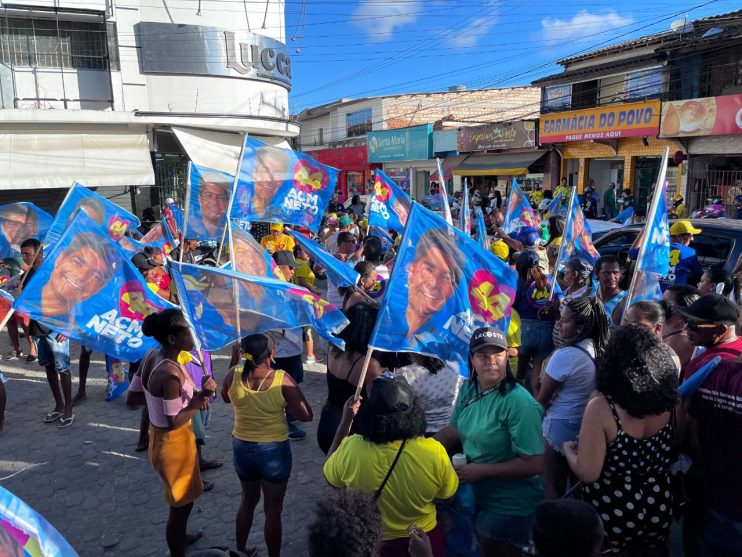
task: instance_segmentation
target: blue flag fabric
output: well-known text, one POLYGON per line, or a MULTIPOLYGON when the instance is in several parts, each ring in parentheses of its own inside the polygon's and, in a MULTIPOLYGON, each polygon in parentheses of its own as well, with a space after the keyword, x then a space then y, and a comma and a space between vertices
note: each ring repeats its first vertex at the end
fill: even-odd
POLYGON ((224 232, 227 220, 227 213, 233 186, 234 179, 232 175, 190 163, 189 168, 189 177, 190 191, 187 212, 187 225, 184 232, 187 238, 204 241, 220 241, 224 232))
POLYGON ((120 240, 119 244, 123 250, 133 256, 134 254, 143 252, 146 247, 155 247, 161 250, 163 256, 167 256, 172 251, 173 247, 164 237, 149 243, 145 243, 130 237, 125 237, 120 240))
POLYGON ((12 306, 16 311, 42 323, 54 331, 93 349, 127 361, 135 361, 141 358, 147 350, 159 346, 155 340, 142 335, 141 325, 147 314, 175 307, 152 292, 140 273, 130 261, 130 255, 108 236, 105 231, 83 211, 78 211, 77 215, 45 256, 44 261, 27 282, 12 306))
POLYGON ((642 300, 655 301, 659 301, 663 299, 663 294, 659 280, 662 276, 652 272, 638 272, 635 280, 633 292, 631 298, 631 304, 642 300))
POLYGON ((328 205, 337 183, 338 169, 321 164, 307 154, 266 144, 252 137, 246 137, 243 158, 241 162, 239 179, 231 214, 232 219, 239 220, 287 223, 307 227, 316 233, 319 229, 322 217, 328 205))
POLYGON ((507 332, 516 288, 516 275, 506 264, 467 235, 451 226, 435 214, 415 203, 403 236, 396 261, 369 346, 386 351, 409 351, 437 357, 458 369, 463 376, 468 375, 468 353, 471 334, 479 326, 495 326, 507 332))
POLYGON ((234 223, 231 223, 231 240, 233 253, 230 253, 230 263, 235 263, 235 268, 230 265, 229 270, 235 270, 241 274, 249 275, 263 276, 283 280, 283 274, 269 253, 255 240, 253 236, 234 223))
POLYGON ((568 204, 568 200, 564 199, 561 191, 559 191, 547 207, 546 214, 553 216, 561 216, 566 219, 569 211, 568 204))
POLYGON ((59 239, 78 210, 82 208, 93 221, 106 232, 113 241, 118 241, 130 230, 135 230, 142 224, 137 217, 107 199, 79 184, 75 183, 72 187, 55 217, 44 240, 44 244, 53 244, 59 239))
POLYGON ((462 197, 461 208, 459 214, 459 227, 466 235, 471 235, 471 213, 469 205, 469 196, 467 184, 464 182, 462 197))
POLYGON ((330 282, 336 287, 349 287, 354 286, 358 283, 359 275, 352 267, 336 258, 317 243, 290 229, 289 233, 301 247, 305 251, 309 254, 312 259, 324 269, 330 282))
POLYGON ((477 238, 480 245, 486 250, 490 248, 486 225, 484 218, 483 211, 478 207, 476 208, 477 228, 477 238))
POLYGON ((173 220, 176 226, 177 231, 183 231, 184 219, 183 213, 181 210, 176 204, 172 203, 168 203, 167 205, 166 214, 169 209, 169 214, 172 215, 173 220))
POLYGON ((512 235, 517 233, 523 226, 533 227, 537 226, 534 212, 528 199, 514 178, 507 203, 503 226, 505 233, 512 235))
POLYGON ((388 250, 394 246, 394 240, 390 234, 385 230, 378 226, 373 226, 369 225, 369 236, 375 236, 381 239, 382 243, 382 253, 386 253, 388 250))
POLYGON ((334 306, 300 286, 266 277, 251 276, 211 267, 174 263, 171 270, 183 308, 202 343, 202 350, 214 351, 246 335, 279 329, 288 329, 310 325, 320 336, 342 347, 342 342, 332 335, 343 329, 349 323, 342 312, 334 306))
POLYGON ((558 265, 567 260, 571 255, 577 255, 589 261, 594 265, 600 255, 592 242, 592 233, 589 224, 585 218, 577 195, 571 195, 571 203, 566 220, 566 225, 562 241, 564 246, 562 253, 562 260, 556 263, 558 265))
POLYGON ((375 174, 374 191, 370 201, 369 218, 369 226, 377 226, 384 229, 402 232, 407 221, 412 203, 411 197, 392 181, 382 170, 376 169, 375 174))
POLYGON ((119 397, 127 391, 129 387, 128 373, 129 367, 129 363, 105 354, 105 362, 107 377, 106 401, 112 401, 119 397))
POLYGON ((657 193, 659 197, 654 215, 648 215, 651 220, 647 223, 644 241, 646 245, 641 261, 637 262, 637 271, 650 272, 665 277, 670 271, 670 236, 668 220, 668 210, 666 192, 666 182, 659 189, 657 193))
POLYGON ((4 556, 53 557, 78 557, 77 553, 73 548, 53 526, 36 511, 11 492, 0 486, 0 554, 4 556))
POLYGON ((53 217, 32 203, 20 202, 0 206, 0 259, 16 256, 20 255, 20 244, 25 240, 31 238, 43 241, 53 221, 53 217))

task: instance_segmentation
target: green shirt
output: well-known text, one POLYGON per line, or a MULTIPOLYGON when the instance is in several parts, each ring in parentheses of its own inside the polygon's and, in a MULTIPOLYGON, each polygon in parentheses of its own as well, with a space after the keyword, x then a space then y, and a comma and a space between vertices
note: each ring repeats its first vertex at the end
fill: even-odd
MULTIPOLYGON (((542 430, 543 408, 521 385, 517 385, 503 395, 497 390, 466 406, 467 401, 473 399, 480 390, 470 380, 461 389, 450 423, 458 430, 465 454, 471 463, 498 463, 510 461, 517 456, 536 456, 544 453, 542 430)), ((527 516, 535 513, 535 507, 543 498, 543 488, 539 475, 521 478, 487 478, 474 483, 474 491, 478 509, 513 516, 527 516)))

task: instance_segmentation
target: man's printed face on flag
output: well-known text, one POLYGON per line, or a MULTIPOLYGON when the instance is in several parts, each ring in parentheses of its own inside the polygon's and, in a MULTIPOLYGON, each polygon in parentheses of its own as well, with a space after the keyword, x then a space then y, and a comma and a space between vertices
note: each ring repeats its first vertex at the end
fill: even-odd
POLYGON ((0 229, 10 245, 19 244, 29 237, 33 237, 35 233, 27 232, 26 225, 27 216, 21 211, 16 211, 7 211, 4 215, 0 215, 1 222, 0 229))
POLYGON ((235 234, 233 237, 233 244, 235 252, 235 256, 236 270, 241 273, 250 275, 265 276, 267 268, 266 262, 262 254, 253 246, 235 234))
POLYGON ((223 219, 226 213, 229 202, 229 192, 231 185, 224 182, 218 184, 213 182, 201 182, 199 189, 199 201, 203 223, 209 227, 214 228, 221 227, 223 219))
POLYGON ((54 316, 69 312, 72 306, 90 298, 99 292, 107 283, 111 276, 112 271, 102 252, 84 240, 78 240, 83 236, 78 236, 65 251, 58 256, 48 282, 44 286, 42 290, 42 308, 45 316, 54 316))
POLYGON ((255 166, 253 172, 254 209, 257 211, 264 211, 264 208, 268 205, 287 178, 289 162, 288 154, 282 149, 275 147, 266 147, 259 150, 256 155, 255 166))
POLYGON ((431 247, 410 265, 408 282, 409 288, 408 311, 412 311, 419 316, 428 318, 440 310, 453 294, 455 287, 453 283, 453 274, 451 268, 452 263, 438 247, 431 247))

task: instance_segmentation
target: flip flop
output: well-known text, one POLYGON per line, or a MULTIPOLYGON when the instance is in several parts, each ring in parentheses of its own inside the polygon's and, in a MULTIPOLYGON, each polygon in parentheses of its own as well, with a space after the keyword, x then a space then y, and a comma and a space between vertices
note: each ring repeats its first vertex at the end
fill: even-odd
POLYGON ((42 422, 47 423, 52 423, 57 421, 63 417, 63 412, 53 411, 49 413, 48 413, 42 422))
POLYGON ((200 467, 200 471, 205 471, 207 470, 219 468, 223 466, 223 462, 219 460, 206 460, 200 467))
POLYGON ((214 486, 215 487, 213 483, 201 480, 203 481, 203 492, 207 492, 213 490, 214 486))
POLYGON ((73 413, 70 418, 62 418, 60 421, 60 425, 58 425, 58 428, 65 428, 70 426, 73 424, 75 416, 73 413))
POLYGON ((202 538, 204 534, 202 530, 198 530, 197 532, 189 533, 186 534, 186 545, 191 545, 195 543, 202 538))

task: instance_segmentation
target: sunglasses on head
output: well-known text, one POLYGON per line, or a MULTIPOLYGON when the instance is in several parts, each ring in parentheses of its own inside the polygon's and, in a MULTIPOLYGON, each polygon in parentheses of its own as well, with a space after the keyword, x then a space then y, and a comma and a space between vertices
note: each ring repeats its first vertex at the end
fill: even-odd
POLYGON ((685 321, 685 326, 690 330, 696 331, 700 330, 716 328, 719 325, 712 323, 700 323, 689 321, 685 321))

